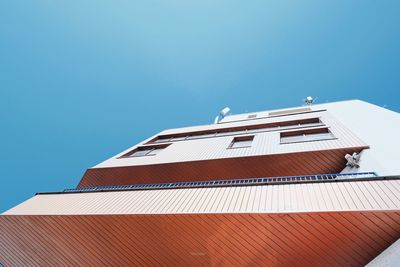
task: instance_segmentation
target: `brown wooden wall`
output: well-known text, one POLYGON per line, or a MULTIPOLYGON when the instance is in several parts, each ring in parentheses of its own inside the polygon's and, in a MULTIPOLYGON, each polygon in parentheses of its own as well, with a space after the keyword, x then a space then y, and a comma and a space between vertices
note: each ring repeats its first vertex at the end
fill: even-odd
POLYGON ((259 156, 185 162, 135 166, 104 168, 96 168, 88 169, 77 187, 80 188, 85 187, 113 185, 146 184, 176 182, 237 179, 281 176, 304 175, 334 173, 338 173, 345 167, 346 161, 344 157, 347 153, 360 152, 364 147, 307 152, 259 156))
POLYGON ((199 214, 137 215, 23 216, 0 216, 0 262, 6 266, 128 266, 137 265, 198 266, 221 265, 306 266, 363 266, 394 242, 400 238, 400 211, 367 212, 336 212, 273 214, 199 214))

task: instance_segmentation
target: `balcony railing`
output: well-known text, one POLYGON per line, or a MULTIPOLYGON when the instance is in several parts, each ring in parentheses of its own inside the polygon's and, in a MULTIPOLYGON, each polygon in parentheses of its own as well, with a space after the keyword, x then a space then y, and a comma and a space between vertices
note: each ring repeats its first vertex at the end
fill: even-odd
POLYGON ((364 172, 360 173, 332 174, 311 175, 303 176, 292 176, 278 177, 260 178, 246 179, 224 180, 189 182, 163 183, 157 184, 138 184, 128 185, 106 186, 90 187, 84 188, 66 189, 62 192, 66 193, 89 192, 117 191, 130 190, 148 190, 169 189, 192 188, 215 187, 240 186, 265 185, 274 184, 306 183, 315 182, 337 181, 348 180, 356 180, 373 178, 378 176, 375 172, 364 172))

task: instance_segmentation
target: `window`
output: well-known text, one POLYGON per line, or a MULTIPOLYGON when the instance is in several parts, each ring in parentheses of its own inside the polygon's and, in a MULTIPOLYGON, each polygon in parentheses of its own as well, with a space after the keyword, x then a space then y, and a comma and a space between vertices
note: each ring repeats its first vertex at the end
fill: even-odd
POLYGON ((122 158, 133 157, 152 156, 156 155, 164 149, 170 145, 171 144, 163 144, 165 145, 161 145, 143 146, 139 147, 129 152, 122 156, 120 157, 122 158))
POLYGON ((239 137, 234 137, 232 141, 228 148, 240 148, 251 147, 252 142, 254 138, 254 136, 241 136, 239 137))
POLYGON ((225 136, 236 135, 247 134, 247 130, 239 130, 241 131, 225 132, 219 132, 215 135, 218 136, 225 136))
POLYGON ((152 141, 155 143, 162 143, 166 142, 173 141, 172 139, 171 141, 172 137, 160 137, 159 139, 152 141))
POLYGON ((316 141, 325 140, 330 140, 335 138, 328 128, 321 128, 319 129, 315 129, 299 131, 291 132, 282 132, 280 136, 280 140, 281 144, 284 144, 302 142, 316 141))
POLYGON ((190 140, 205 138, 236 135, 251 134, 261 132, 273 131, 291 129, 310 127, 323 126, 325 125, 317 118, 306 118, 308 119, 286 121, 264 124, 260 124, 227 128, 218 129, 203 131, 183 133, 179 134, 167 135, 162 135, 157 137, 148 143, 163 143, 179 141, 190 140))
POLYGON ((310 112, 311 110, 311 108, 308 107, 304 108, 290 109, 278 111, 273 112, 269 112, 269 116, 279 116, 292 114, 301 113, 310 112))
POLYGON ((188 137, 186 136, 182 136, 180 137, 174 137, 169 141, 181 141, 186 139, 188 137))
POLYGON ((216 133, 214 132, 212 133, 205 133, 198 135, 189 135, 187 138, 187 140, 197 139, 201 138, 205 138, 214 137, 216 133))

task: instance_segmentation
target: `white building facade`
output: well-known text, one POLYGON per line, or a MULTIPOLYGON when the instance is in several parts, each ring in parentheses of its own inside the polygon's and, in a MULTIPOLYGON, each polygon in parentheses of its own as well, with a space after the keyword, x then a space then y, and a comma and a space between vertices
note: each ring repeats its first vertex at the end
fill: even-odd
POLYGON ((227 116, 214 124, 165 130, 87 170, 76 188, 59 192, 41 193, 0 215, 0 262, 6 266, 53 266, 68 262, 74 265, 269 265, 365 265, 400 238, 400 165, 396 156, 400 148, 400 114, 359 100, 347 101, 227 116))

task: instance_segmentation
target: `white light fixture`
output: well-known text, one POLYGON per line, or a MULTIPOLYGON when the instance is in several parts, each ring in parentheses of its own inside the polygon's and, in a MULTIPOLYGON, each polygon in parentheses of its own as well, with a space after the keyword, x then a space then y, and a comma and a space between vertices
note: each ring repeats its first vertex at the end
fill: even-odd
POLYGON ((217 116, 216 117, 214 121, 214 124, 218 124, 220 120, 221 120, 231 112, 229 111, 231 111, 229 107, 226 107, 221 110, 219 115, 217 116))
POLYGON ((229 107, 226 107, 220 111, 220 114, 223 119, 230 111, 231 111, 229 107))

